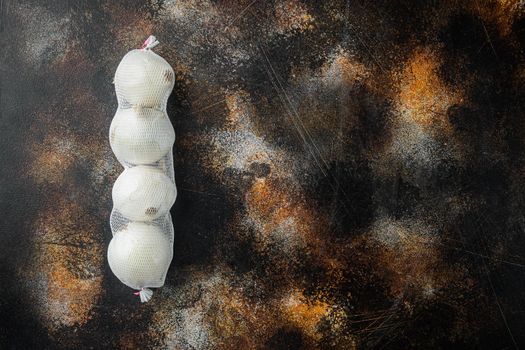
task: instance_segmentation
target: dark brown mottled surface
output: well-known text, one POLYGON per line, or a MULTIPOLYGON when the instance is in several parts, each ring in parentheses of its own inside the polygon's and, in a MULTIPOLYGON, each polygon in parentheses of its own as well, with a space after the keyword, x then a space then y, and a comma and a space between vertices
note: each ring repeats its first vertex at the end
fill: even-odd
POLYGON ((197 1, 1 1, 0 186, 0 349, 512 349, 525 348, 525 4, 519 1, 297 1, 197 1), (144 305, 110 273, 105 255, 110 238, 111 187, 121 170, 108 145, 108 128, 117 104, 111 80, 118 63, 127 51, 138 46, 151 33, 162 42, 156 49, 174 68, 178 79, 167 108, 177 133, 175 167, 179 196, 172 210, 176 229, 174 258, 164 288, 157 290, 152 301, 144 305))

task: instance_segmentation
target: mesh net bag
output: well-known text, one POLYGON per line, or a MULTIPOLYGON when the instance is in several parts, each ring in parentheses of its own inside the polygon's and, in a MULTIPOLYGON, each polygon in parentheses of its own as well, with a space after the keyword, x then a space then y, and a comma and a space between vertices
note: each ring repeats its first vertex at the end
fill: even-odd
POLYGON ((109 134, 111 148, 124 169, 112 188, 113 209, 109 220, 113 237, 109 245, 107 254, 109 266, 117 278, 126 285, 136 290, 142 302, 148 301, 153 293, 150 288, 157 288, 163 285, 173 254, 173 245, 174 233, 172 220, 169 211, 175 201, 177 193, 175 184, 172 149, 175 139, 175 133, 166 111, 167 100, 174 86, 175 76, 172 67, 161 57, 150 50, 159 43, 154 36, 150 36, 145 42, 142 48, 130 51, 124 57, 117 68, 114 81, 118 104, 118 109, 112 121, 109 134))

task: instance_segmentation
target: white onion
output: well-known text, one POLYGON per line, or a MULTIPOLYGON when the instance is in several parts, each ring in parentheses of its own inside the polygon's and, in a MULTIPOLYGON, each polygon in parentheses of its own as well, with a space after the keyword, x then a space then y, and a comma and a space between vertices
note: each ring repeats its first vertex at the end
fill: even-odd
POLYGON ((147 166, 138 166, 125 169, 115 182, 112 192, 114 207, 117 210, 125 217, 131 220, 140 221, 150 221, 166 214, 174 203, 177 193, 175 185, 160 169, 147 166))
POLYGON ((131 222, 123 230, 116 232, 109 245, 107 254, 109 265, 113 273, 125 284, 134 289, 140 289, 146 287, 161 287, 164 283, 165 275, 172 259, 172 250, 171 243, 167 235, 157 226, 150 224, 138 222, 131 222))
POLYGON ((158 161, 170 151, 175 141, 175 132, 165 112, 148 108, 138 108, 120 109, 119 107, 112 121, 110 128, 110 145, 117 158, 122 162, 126 162, 132 164, 149 164, 158 161))
POLYGON ((157 107, 164 106, 174 86, 175 76, 172 67, 161 57, 150 50, 132 50, 124 56, 116 70, 114 82, 116 91, 118 98, 134 106, 153 107, 157 107))

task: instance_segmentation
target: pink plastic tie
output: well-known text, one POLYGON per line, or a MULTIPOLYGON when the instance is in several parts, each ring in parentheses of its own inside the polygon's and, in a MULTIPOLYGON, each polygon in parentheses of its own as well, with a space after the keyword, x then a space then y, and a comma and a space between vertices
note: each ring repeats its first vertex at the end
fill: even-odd
POLYGON ((160 43, 157 41, 155 36, 151 35, 144 41, 144 42, 141 48, 141 50, 148 50, 154 47, 160 43))
POLYGON ((134 295, 139 296, 142 303, 148 302, 151 298, 153 294, 153 292, 148 288, 144 288, 144 287, 140 289, 140 291, 133 293, 134 295))

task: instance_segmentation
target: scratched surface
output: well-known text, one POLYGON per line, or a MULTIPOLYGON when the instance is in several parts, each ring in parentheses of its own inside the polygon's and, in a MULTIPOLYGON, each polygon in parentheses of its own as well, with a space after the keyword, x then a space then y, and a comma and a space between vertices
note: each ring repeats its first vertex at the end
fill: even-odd
POLYGON ((511 349, 525 347, 525 5, 519 1, 399 1, 199 0, 153 1, 1 1, 0 178, 0 348, 15 349, 473 349, 511 349), (111 81, 117 65, 127 51, 140 45, 149 34, 155 34, 162 44, 155 49, 174 67, 178 81, 167 107, 176 131, 175 168, 179 196, 172 210, 175 226, 174 258, 164 287, 156 291, 152 301, 144 305, 110 273, 105 256, 110 237, 111 186, 122 169, 109 149, 108 129, 117 104, 111 81))

